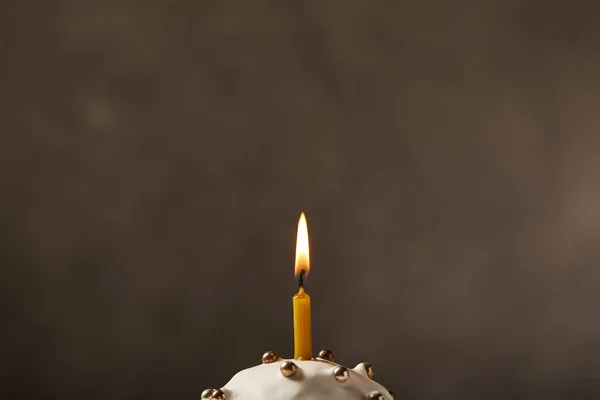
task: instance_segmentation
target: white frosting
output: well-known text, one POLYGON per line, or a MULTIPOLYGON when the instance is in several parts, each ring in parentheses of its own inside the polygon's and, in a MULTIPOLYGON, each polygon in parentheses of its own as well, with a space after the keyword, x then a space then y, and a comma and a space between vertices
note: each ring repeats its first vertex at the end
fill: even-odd
POLYGON ((342 383, 337 381, 334 376, 333 369, 340 365, 327 361, 303 361, 279 359, 278 361, 268 364, 263 364, 240 371, 221 389, 225 394, 226 400, 346 400, 365 400, 371 392, 376 391, 382 394, 385 400, 393 400, 391 394, 381 385, 369 378, 363 364, 359 364, 353 369, 349 369, 349 379, 342 383), (279 367, 286 361, 293 361, 299 369, 291 378, 283 376, 279 367))

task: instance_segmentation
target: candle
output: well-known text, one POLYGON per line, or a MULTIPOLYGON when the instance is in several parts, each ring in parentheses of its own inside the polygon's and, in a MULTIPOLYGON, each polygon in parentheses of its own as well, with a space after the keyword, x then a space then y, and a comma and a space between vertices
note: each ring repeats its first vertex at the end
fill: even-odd
POLYGON ((311 301, 310 296, 304 291, 304 279, 308 274, 310 269, 309 246, 309 239, 305 214, 302 212, 298 224, 295 263, 295 276, 298 280, 299 286, 299 291, 293 298, 294 341, 294 359, 311 360, 312 356, 311 306, 311 301))

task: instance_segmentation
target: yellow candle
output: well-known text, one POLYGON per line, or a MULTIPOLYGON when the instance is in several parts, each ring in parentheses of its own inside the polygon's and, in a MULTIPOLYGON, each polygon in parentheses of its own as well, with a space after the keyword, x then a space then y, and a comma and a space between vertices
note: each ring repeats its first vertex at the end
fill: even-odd
POLYGON ((295 275, 299 283, 299 291, 293 298, 294 341, 294 358, 308 360, 312 359, 312 342, 311 319, 311 300, 309 295, 305 292, 303 282, 310 269, 309 242, 306 218, 302 212, 298 225, 295 266, 295 275))
POLYGON ((293 298, 294 326, 294 358, 299 359, 310 360, 312 356, 311 319, 311 300, 309 295, 305 292, 303 287, 301 287, 298 293, 293 298))

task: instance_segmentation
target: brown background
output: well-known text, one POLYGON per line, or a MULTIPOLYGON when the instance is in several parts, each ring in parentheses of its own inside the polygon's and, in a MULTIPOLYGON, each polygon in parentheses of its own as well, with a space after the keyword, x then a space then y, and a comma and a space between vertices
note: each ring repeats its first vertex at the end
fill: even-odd
POLYGON ((296 222, 301 211, 307 211, 315 267, 306 285, 313 298, 314 347, 332 347, 341 362, 351 365, 367 360, 375 365, 377 380, 395 390, 401 399, 567 399, 600 397, 600 133, 600 31, 597 8, 592 1, 269 1, 3 1, 0 14, 1 52, 0 240, 1 290, 0 371, 2 398, 73 399, 198 399, 203 388, 223 385, 238 370, 259 363, 262 352, 269 349, 292 355, 291 297, 296 287, 292 276, 296 222))

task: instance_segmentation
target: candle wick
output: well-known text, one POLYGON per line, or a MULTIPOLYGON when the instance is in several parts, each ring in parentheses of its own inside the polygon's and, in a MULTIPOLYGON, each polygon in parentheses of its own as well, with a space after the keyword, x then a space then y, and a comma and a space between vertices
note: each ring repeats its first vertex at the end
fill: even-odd
POLYGON ((301 270, 299 274, 298 281, 299 288, 303 288, 304 284, 304 276, 306 271, 305 270, 301 270))

